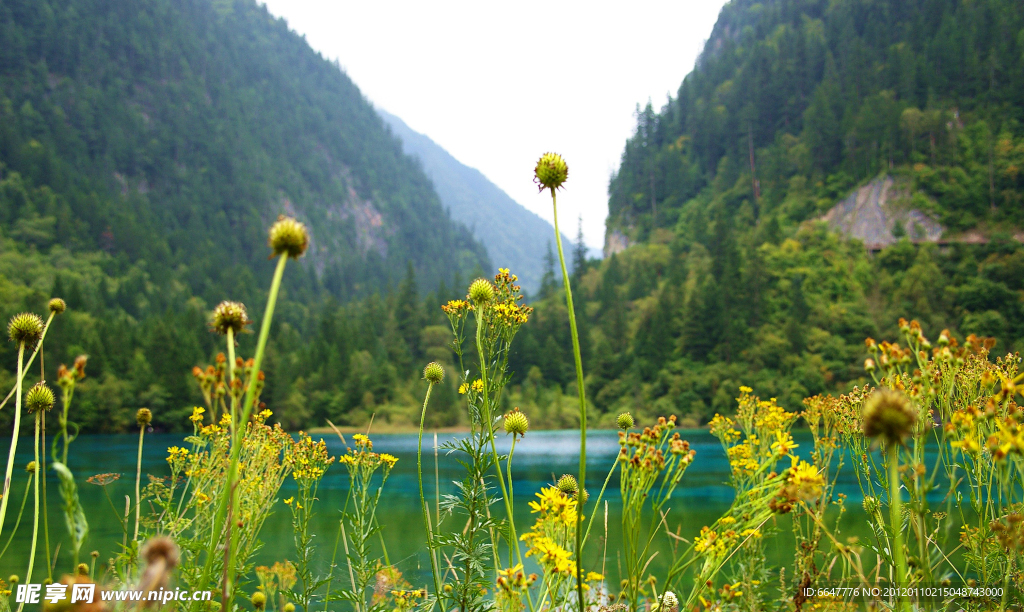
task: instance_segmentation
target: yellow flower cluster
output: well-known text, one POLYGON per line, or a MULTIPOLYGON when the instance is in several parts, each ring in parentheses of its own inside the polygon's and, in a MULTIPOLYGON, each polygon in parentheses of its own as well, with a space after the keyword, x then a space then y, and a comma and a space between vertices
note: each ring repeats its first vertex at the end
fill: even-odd
POLYGON ((451 300, 441 306, 442 311, 451 317, 459 318, 463 316, 473 309, 472 304, 466 300, 451 300))
POLYGON ((383 465, 387 473, 397 464, 398 458, 390 454, 372 452, 373 442, 365 434, 354 434, 352 438, 355 445, 355 449, 349 448, 346 453, 338 458, 338 462, 350 469, 367 468, 370 472, 383 465))
POLYGON ((538 561, 546 571, 575 576, 576 567, 571 558, 571 553, 548 537, 540 536, 533 536, 533 532, 524 535, 522 539, 529 543, 530 547, 526 554, 527 557, 536 556, 538 561))
POLYGON ((197 406, 192 409, 192 414, 189 418, 189 420, 196 424, 202 423, 204 419, 203 415, 205 412, 205 408, 199 407, 197 406))
POLYGON ((536 494, 540 501, 530 501, 528 505, 533 513, 541 514, 540 520, 557 522, 565 526, 574 528, 577 520, 577 501, 574 497, 564 494, 556 486, 546 486, 536 494))
POLYGON ((301 484, 309 485, 319 480, 324 474, 326 470, 336 459, 327 453, 326 443, 323 439, 315 441, 306 433, 300 431, 298 440, 292 445, 291 456, 294 463, 292 475, 301 484))
POLYGON ((522 325, 528 321, 529 316, 532 312, 532 307, 526 306, 521 306, 514 301, 508 299, 508 301, 495 304, 492 308, 493 314, 504 324, 511 327, 522 325))
POLYGON ((800 461, 790 469, 787 479, 787 486, 793 498, 807 502, 812 502, 818 499, 822 494, 825 482, 823 477, 814 466, 804 461, 800 461))
POLYGON ((175 446, 173 446, 168 449, 168 454, 167 461, 172 464, 185 459, 189 453, 188 449, 175 446))
POLYGON ((745 442, 733 445, 727 448, 727 455, 733 474, 739 478, 748 478, 757 472, 760 466, 755 450, 758 444, 758 440, 757 436, 750 436, 745 442))
POLYGON ((736 541, 736 533, 732 530, 727 530, 720 534, 716 531, 708 526, 703 526, 699 535, 694 539, 694 550, 709 557, 714 558, 723 557, 729 553, 733 545, 736 541))
POLYGON ((465 394, 472 390, 475 393, 482 393, 484 388, 483 383, 481 379, 477 379, 470 383, 465 382, 460 385, 458 390, 460 394, 465 394))
MULTIPOLYGON (((741 432, 734 428, 735 422, 731 419, 716 413, 715 417, 710 422, 710 432, 721 440, 725 445, 736 441, 741 437, 741 432)), ((750 388, 747 387, 741 387, 741 390, 750 388)))

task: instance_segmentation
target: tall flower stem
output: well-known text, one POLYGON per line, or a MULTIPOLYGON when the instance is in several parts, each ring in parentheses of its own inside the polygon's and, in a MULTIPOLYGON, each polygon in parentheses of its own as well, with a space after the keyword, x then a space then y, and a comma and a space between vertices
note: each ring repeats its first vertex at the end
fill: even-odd
POLYGON ((552 198, 555 238, 559 257, 569 319, 576 373, 581 433, 577 501, 578 508, 575 535, 575 553, 577 568, 577 580, 578 612, 584 612, 583 586, 581 572, 582 542, 583 491, 585 486, 586 464, 586 432, 587 428, 584 378, 578 332, 569 277, 566 266, 563 248, 558 224, 556 188, 551 186, 550 191, 552 198))
POLYGON ((141 468, 142 460, 145 425, 140 425, 139 439, 138 443, 137 460, 137 469, 135 485, 135 523, 134 528, 133 541, 138 541, 138 537, 140 521, 141 499, 140 493, 141 475, 141 468))
MULTIPOLYGON (((232 535, 232 524, 226 522, 229 505, 237 509, 237 494, 238 470, 241 453, 240 440, 232 439, 231 451, 226 482, 219 501, 210 543, 207 548, 207 558, 203 573, 197 590, 204 589, 208 583, 212 572, 213 562, 221 537, 221 532, 216 526, 223 525, 226 537, 225 545, 228 551, 224 585, 222 591, 222 609, 231 611, 232 607, 235 568, 231 567, 234 561, 236 550, 232 535)), ((249 421, 255 403, 257 379, 264 355, 273 316, 288 255, 281 254, 276 266, 258 339, 251 376, 250 376, 239 424, 243 425, 249 421)))
POLYGON ((227 364, 229 376, 229 393, 231 396, 231 432, 233 444, 237 434, 237 401, 234 395, 234 389, 233 385, 235 377, 234 369, 235 365, 235 347, 234 332, 233 328, 228 327, 226 331, 226 338, 228 354, 227 364))
MULTIPOLYGON (((35 467, 33 473, 34 512, 32 537, 25 583, 30 584, 32 580, 35 559, 38 540, 38 534, 40 510, 39 480, 40 464, 40 434, 41 416, 42 409, 35 416, 34 453, 34 459, 35 467)), ((19 611, 23 609, 25 603, 21 603, 18 608, 19 611)))
MULTIPOLYGON (((902 528, 902 519, 899 468, 899 446, 895 443, 890 442, 888 450, 888 473, 890 501, 889 507, 890 513, 890 528, 893 534, 892 549, 895 566, 896 581, 895 588, 900 589, 908 588, 907 575, 907 569, 902 528)), ((910 612, 909 602, 896 591, 896 609, 902 612, 910 612)))
POLYGON ((0 500, 0 534, 2 534, 9 498, 9 494, 18 439, 20 431, 22 398, 22 385, 25 342, 20 342, 18 347, 15 414, 10 447, 2 496, 0 500))
POLYGON ((428 540, 428 554, 430 558, 432 576, 435 588, 435 597, 442 612, 446 609, 441 601, 441 584, 433 544, 433 537, 428 508, 426 503, 423 484, 422 465, 422 442, 426 410, 434 383, 428 383, 428 388, 426 392, 421 412, 421 416, 418 434, 417 461, 417 469, 419 485, 419 493, 425 528, 428 540))
MULTIPOLYGON (((518 563, 523 565, 523 559, 515 527, 511 501, 506 484, 494 438, 493 419, 490 408, 488 394, 487 364, 482 342, 483 316, 483 305, 479 305, 475 311, 477 324, 475 338, 476 346, 480 363, 481 377, 483 388, 482 415, 486 434, 489 440, 496 469, 509 524, 510 548, 514 549, 518 563)), ((529 591, 526 591, 527 601, 532 612, 534 608, 529 591)))

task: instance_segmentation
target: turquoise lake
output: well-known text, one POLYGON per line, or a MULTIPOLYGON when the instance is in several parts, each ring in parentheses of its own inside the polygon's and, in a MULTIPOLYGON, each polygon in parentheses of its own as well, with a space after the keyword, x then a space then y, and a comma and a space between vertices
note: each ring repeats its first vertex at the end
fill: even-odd
MULTIPOLYGON (((99 551, 101 564, 117 551, 123 537, 117 517, 99 486, 85 482, 90 475, 113 472, 121 474, 121 479, 106 488, 121 513, 126 495, 133 494, 138 435, 83 435, 72 443, 69 464, 79 484, 80 495, 90 526, 90 535, 83 548, 83 561, 93 549, 99 551)), ((430 579, 418 493, 415 434, 373 434, 374 451, 390 453, 400 458, 384 490, 378 513, 389 558, 414 585, 422 586, 430 579)), ((712 523, 732 502, 732 489, 727 486, 728 464, 720 443, 705 430, 680 431, 698 454, 672 499, 668 523, 684 537, 691 538, 705 525, 712 523)), ((553 482, 560 474, 578 472, 579 431, 541 431, 529 433, 516 447, 513 464, 514 496, 518 529, 523 532, 531 520, 527 503, 543 485, 553 482)), ((321 484, 314 528, 319 555, 325 569, 330 561, 349 482, 345 467, 335 464, 329 469, 321 484)), ((608 505, 608 542, 604 542, 604 506, 602 502, 584 558, 584 567, 617 578, 617 550, 621 537, 618 481, 614 475, 605 495, 608 505)), ((279 501, 260 534, 264 545, 255 559, 259 565, 295 558, 289 510, 279 501)), ((616 431, 592 431, 588 436, 587 490, 595 497, 619 449, 616 431)), ((47 474, 51 546, 62 543, 56 573, 70 572, 71 562, 55 473, 47 474)), ((24 575, 31 538, 32 496, 9 551, 0 560, 0 576, 24 575)), ((144 447, 143 474, 167 475, 166 448, 182 444, 182 434, 147 434, 144 447)), ((7 519, 0 546, 6 542, 16 517, 28 476, 23 467, 32 459, 32 440, 21 438, 7 519)), ((865 532, 859 489, 852 472, 844 468, 836 491, 849 495, 843 522, 844 535, 865 532)), ((441 494, 455 492, 453 481, 461 476, 461 465, 441 450, 438 465, 441 494)), ((432 506, 435 495, 433 434, 424 434, 425 491, 432 506)), ((788 522, 782 518, 770 555, 782 561, 792 560, 788 522)), ((667 538, 661 536, 651 570, 663 572, 671 555, 667 538)), ((336 435, 323 435, 333 456, 344 452, 345 447, 336 435)), ((812 442, 806 432, 796 434, 800 452, 808 453, 812 442)), ((282 488, 279 498, 288 498, 295 489, 291 479, 282 488)), ((503 434, 499 436, 499 452, 507 452, 510 442, 503 434)), ((457 434, 438 435, 439 443, 455 438, 457 434)), ((501 516, 503 508, 499 501, 491 510, 501 516)), ((37 568, 42 563, 42 548, 37 552, 37 568)), ((6 458, 8 443, 0 447, 6 458)), ((338 564, 345 562, 339 550, 338 564)))

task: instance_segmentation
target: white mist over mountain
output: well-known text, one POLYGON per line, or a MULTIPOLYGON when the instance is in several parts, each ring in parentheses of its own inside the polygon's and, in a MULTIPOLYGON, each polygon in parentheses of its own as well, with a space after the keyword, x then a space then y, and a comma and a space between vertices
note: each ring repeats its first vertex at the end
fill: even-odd
POLYGON ((394 1, 360 2, 329 0, 266 0, 268 11, 284 19, 324 56, 336 60, 375 105, 397 115, 415 131, 425 134, 463 163, 477 169, 519 203, 551 222, 551 198, 538 193, 532 181, 535 160, 549 149, 563 154, 570 166, 570 179, 558 200, 561 232, 575 236, 577 216, 582 214, 586 243, 594 248, 603 245, 608 181, 618 167, 625 140, 633 134, 635 105, 651 102, 659 109, 690 72, 725 0, 640 0, 628 3, 555 2, 528 0, 512 3, 394 1))

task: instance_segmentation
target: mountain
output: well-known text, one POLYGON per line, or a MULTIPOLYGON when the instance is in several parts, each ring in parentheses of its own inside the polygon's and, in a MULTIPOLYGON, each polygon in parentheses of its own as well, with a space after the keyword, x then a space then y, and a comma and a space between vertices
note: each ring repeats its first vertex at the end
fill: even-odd
MULTIPOLYGON (((584 339, 588 395, 607 426, 622 409, 649 417, 676 412, 693 425, 732 410, 741 384, 796 411, 804 397, 866 383, 864 337, 901 341, 898 317, 917 318, 930 338, 946 328, 961 339, 971 333, 995 338, 997 355, 1024 349, 1024 249, 1015 237, 1024 223, 1024 13, 1018 0, 733 0, 724 7, 696 65, 665 106, 643 108, 610 186, 605 261, 584 273, 574 293, 584 339)), ((513 365, 539 384, 572 395, 572 374, 556 362, 565 313, 554 296, 540 304, 513 365)))
MULTIPOLYGON (((225 298, 245 301, 258 321, 270 275, 265 229, 282 212, 305 221, 313 233, 310 253, 287 273, 280 333, 307 334, 317 304, 386 292, 411 273, 424 291, 490 266, 484 249, 464 226, 452 220, 417 162, 402 152, 401 145, 346 74, 252 0, 0 0, 0 287, 3 316, 22 309, 38 310, 52 293, 66 297, 70 308, 48 344, 47 367, 88 352, 93 393, 82 394, 98 427, 108 426, 145 404, 155 408, 157 426, 172 427, 178 411, 197 399, 188 371, 218 346, 203 321, 214 304, 225 298)), ((0 364, 12 369, 12 347, 0 345, 0 364)))
MULTIPOLYGON (((379 113, 394 133, 402 141, 404 153, 418 159, 450 215, 467 225, 475 238, 486 247, 488 255, 493 264, 512 269, 518 275, 525 290, 535 292, 539 287, 545 271, 545 257, 549 247, 555 251, 554 232, 551 224, 519 204, 477 170, 461 163, 428 137, 412 130, 399 118, 378 108, 379 113)), ((571 241, 563 234, 563 248, 568 249, 571 241)))

